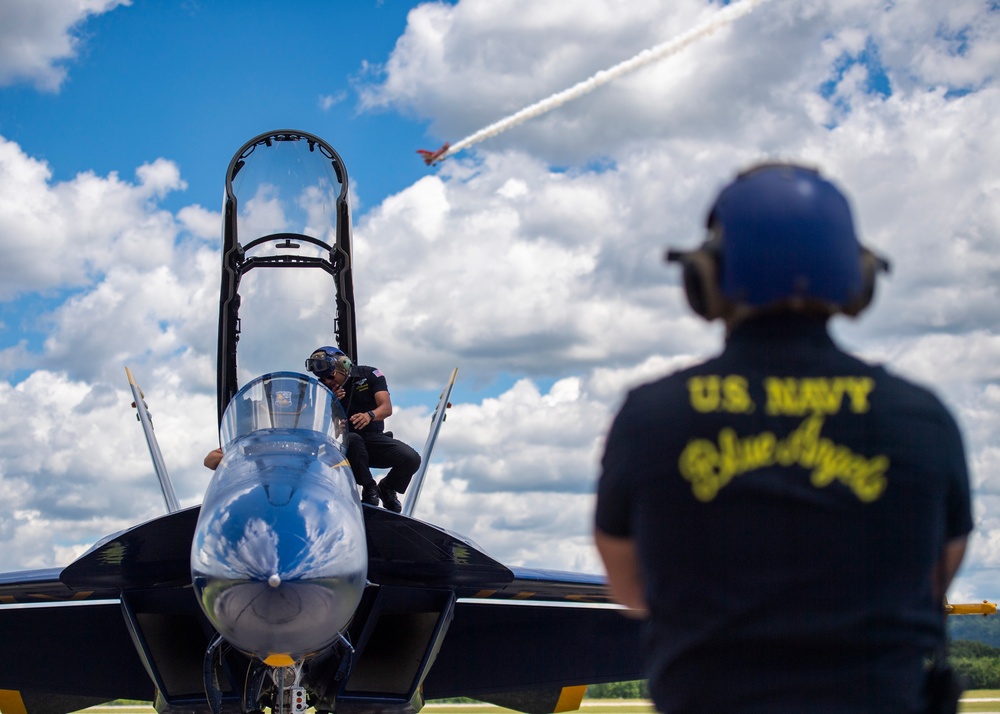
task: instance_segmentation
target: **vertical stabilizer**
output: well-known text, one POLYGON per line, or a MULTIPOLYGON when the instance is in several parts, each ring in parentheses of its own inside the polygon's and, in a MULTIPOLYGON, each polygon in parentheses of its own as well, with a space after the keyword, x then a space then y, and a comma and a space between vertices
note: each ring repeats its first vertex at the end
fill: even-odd
POLYGON ((168 512, 172 513, 179 510, 179 505, 154 433, 150 416, 141 391, 135 381, 129 369, 125 367, 126 372, 134 400, 133 405, 137 410, 137 416, 142 426, 156 474, 160 482, 161 490, 164 497, 168 512))
POLYGON ((437 436, 446 414, 446 409, 451 406, 449 400, 457 375, 458 368, 454 368, 442 392, 432 418, 431 428, 421 454, 421 464, 411 481, 403 509, 401 514, 412 517, 415 508, 437 436))

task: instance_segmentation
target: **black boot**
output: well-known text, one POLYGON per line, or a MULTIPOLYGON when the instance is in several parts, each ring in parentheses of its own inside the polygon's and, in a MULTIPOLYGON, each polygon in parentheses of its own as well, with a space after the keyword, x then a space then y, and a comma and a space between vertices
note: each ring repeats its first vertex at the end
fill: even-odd
POLYGON ((386 509, 397 513, 401 512, 402 508, 401 504, 395 491, 385 485, 385 480, 378 483, 378 491, 383 505, 386 509))
POLYGON ((379 490, 374 480, 363 486, 361 497, 362 503, 372 506, 379 506, 379 490))

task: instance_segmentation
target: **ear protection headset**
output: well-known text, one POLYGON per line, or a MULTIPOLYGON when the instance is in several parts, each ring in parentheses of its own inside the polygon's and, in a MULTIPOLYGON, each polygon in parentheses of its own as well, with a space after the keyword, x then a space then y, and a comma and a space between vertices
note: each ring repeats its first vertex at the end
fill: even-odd
POLYGON ((668 249, 666 253, 666 261, 680 263, 682 270, 682 282, 689 305, 697 314, 710 321, 720 318, 727 318, 734 310, 735 306, 723 296, 719 288, 718 272, 722 257, 718 239, 711 235, 698 249, 690 251, 668 249))
POLYGON ((703 245, 693 251, 667 250, 666 261, 681 263, 684 289, 692 309, 706 319, 738 319, 757 312, 783 310, 856 316, 872 302, 877 273, 889 271, 888 262, 857 242, 849 207, 843 194, 815 170, 794 164, 768 163, 744 171, 720 193, 707 217, 708 236, 703 245))
POLYGON ((350 374, 353 364, 349 357, 339 348, 331 346, 324 346, 316 349, 305 362, 306 369, 320 378, 325 377, 336 371, 346 375, 350 374))

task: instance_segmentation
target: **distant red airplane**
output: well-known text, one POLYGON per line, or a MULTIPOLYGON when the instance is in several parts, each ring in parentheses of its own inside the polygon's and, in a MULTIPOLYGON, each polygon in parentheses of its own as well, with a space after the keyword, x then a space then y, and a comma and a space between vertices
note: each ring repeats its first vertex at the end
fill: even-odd
POLYGON ((436 151, 422 150, 424 149, 417 150, 417 152, 423 159, 426 165, 430 166, 437 161, 443 160, 443 155, 447 152, 450 147, 450 143, 445 143, 441 148, 436 151))

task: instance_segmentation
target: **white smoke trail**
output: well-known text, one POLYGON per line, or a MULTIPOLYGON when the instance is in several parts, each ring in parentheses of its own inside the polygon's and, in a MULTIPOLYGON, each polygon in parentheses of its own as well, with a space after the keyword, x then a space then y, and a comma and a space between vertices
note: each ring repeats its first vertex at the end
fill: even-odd
POLYGON ((433 157, 433 161, 439 161, 483 140, 490 138, 592 91, 626 74, 653 62, 677 53, 695 41, 733 22, 767 0, 741 0, 719 10, 699 25, 670 40, 643 51, 633 57, 605 70, 600 71, 570 88, 556 93, 488 126, 449 146, 447 150, 433 157))

